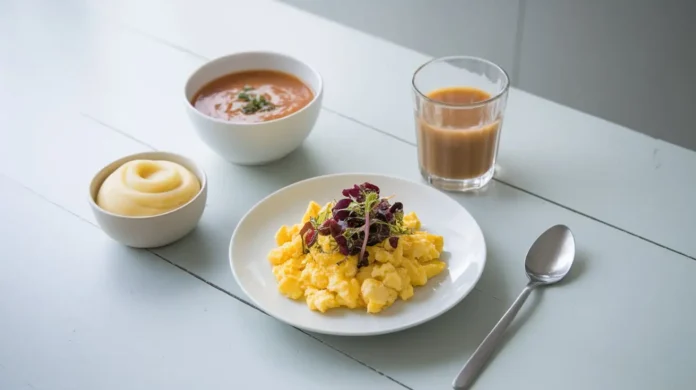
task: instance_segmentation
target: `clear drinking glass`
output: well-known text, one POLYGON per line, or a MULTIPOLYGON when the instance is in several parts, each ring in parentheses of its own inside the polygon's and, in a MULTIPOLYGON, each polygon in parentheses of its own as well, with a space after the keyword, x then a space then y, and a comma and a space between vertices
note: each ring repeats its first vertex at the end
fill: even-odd
POLYGON ((499 141, 509 86, 509 77, 501 67, 485 59, 465 56, 451 56, 432 60, 419 67, 414 74, 412 83, 415 99, 415 117, 420 170, 424 178, 433 186, 444 190, 463 191, 478 189, 486 185, 493 177, 499 141))

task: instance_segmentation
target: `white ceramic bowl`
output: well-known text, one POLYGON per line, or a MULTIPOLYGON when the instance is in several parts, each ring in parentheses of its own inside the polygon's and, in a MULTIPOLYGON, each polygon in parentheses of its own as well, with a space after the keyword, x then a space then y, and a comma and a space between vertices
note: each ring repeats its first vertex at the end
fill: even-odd
POLYGON ((173 153, 163 152, 145 152, 124 157, 111 163, 99 171, 92 180, 89 189, 89 202, 98 224, 106 234, 115 240, 127 246, 139 248, 154 248, 169 244, 180 239, 193 230, 200 219, 205 207, 207 196, 207 179, 204 171, 193 161, 185 157, 173 153), (103 209, 96 204, 96 198, 101 185, 109 175, 126 162, 138 159, 163 160, 178 163, 192 172, 200 181, 201 189, 197 195, 187 203, 174 210, 156 216, 134 217, 117 215, 103 209))
POLYGON ((215 59, 203 65, 190 76, 185 86, 186 109, 197 133, 208 146, 227 161, 242 165, 257 165, 267 163, 284 157, 300 146, 309 134, 317 119, 320 110, 323 93, 323 83, 320 74, 305 63, 283 54, 268 52, 242 52, 215 59), (257 123, 233 123, 210 117, 195 109, 191 102, 194 96, 202 87, 221 76, 247 70, 276 70, 296 76, 314 92, 314 99, 307 105, 293 114, 274 120, 257 123))

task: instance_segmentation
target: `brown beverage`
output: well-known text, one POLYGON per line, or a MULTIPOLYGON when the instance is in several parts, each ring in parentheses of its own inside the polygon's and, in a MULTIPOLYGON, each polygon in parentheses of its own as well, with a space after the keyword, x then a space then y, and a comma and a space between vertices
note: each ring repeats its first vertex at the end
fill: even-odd
POLYGON ((488 172, 493 166, 497 149, 500 125, 500 120, 490 106, 459 107, 447 105, 462 105, 485 101, 492 97, 488 92, 472 87, 448 87, 435 90, 426 95, 432 100, 446 105, 433 104, 423 104, 419 117, 416 118, 419 147, 419 160, 422 167, 431 174, 446 179, 467 179, 476 178, 488 172))

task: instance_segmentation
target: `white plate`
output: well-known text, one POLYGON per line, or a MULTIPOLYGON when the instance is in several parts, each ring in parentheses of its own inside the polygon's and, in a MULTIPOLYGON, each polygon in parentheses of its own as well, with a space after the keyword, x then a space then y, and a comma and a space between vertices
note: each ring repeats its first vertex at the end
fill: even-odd
POLYGON ((339 174, 318 177, 299 182, 277 191, 255 205, 240 221, 232 237, 230 245, 230 264, 234 275, 241 288, 260 309, 282 321, 305 330, 326 334, 360 336, 389 333, 415 326, 434 318, 450 309, 459 302, 472 290, 482 274, 486 258, 486 248, 483 235, 477 223, 467 210, 444 193, 423 184, 392 177, 368 174, 339 174), (268 252, 276 246, 274 235, 281 226, 299 223, 311 199, 322 205, 329 201, 341 198, 341 190, 366 181, 380 186, 382 196, 395 195, 393 201, 402 201, 405 212, 415 211, 422 223, 422 229, 444 237, 443 261, 448 262, 448 268, 423 286, 415 288, 415 295, 408 301, 399 300, 378 314, 368 314, 362 309, 332 309, 324 314, 309 310, 304 300, 294 301, 282 295, 277 289, 277 284, 267 257, 268 252))

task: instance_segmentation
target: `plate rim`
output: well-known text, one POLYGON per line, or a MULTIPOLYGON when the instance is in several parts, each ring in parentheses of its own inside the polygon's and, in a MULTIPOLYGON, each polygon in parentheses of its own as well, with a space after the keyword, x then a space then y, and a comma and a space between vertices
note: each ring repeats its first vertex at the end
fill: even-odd
POLYGON ((479 282, 485 269, 487 261, 487 246, 484 234, 478 222, 465 207, 455 200, 450 198, 454 202, 466 212, 472 219, 481 237, 483 246, 483 256, 482 265, 474 281, 466 292, 442 309, 433 314, 407 324, 379 331, 353 332, 355 333, 327 330, 298 324, 268 311, 246 290, 235 270, 233 259, 233 245, 240 227, 254 210, 269 199, 282 192, 291 188, 302 185, 308 182, 331 178, 346 176, 364 176, 379 177, 406 182, 424 187, 441 193, 447 197, 447 193, 417 181, 398 176, 375 173, 357 172, 349 172, 320 175, 304 179, 283 187, 267 195, 253 205, 239 220, 231 236, 228 248, 228 262, 236 283, 242 291, 251 302, 255 308, 275 319, 304 332, 311 332, 325 335, 362 337, 394 333, 415 327, 432 320, 448 312, 471 293, 479 282))

